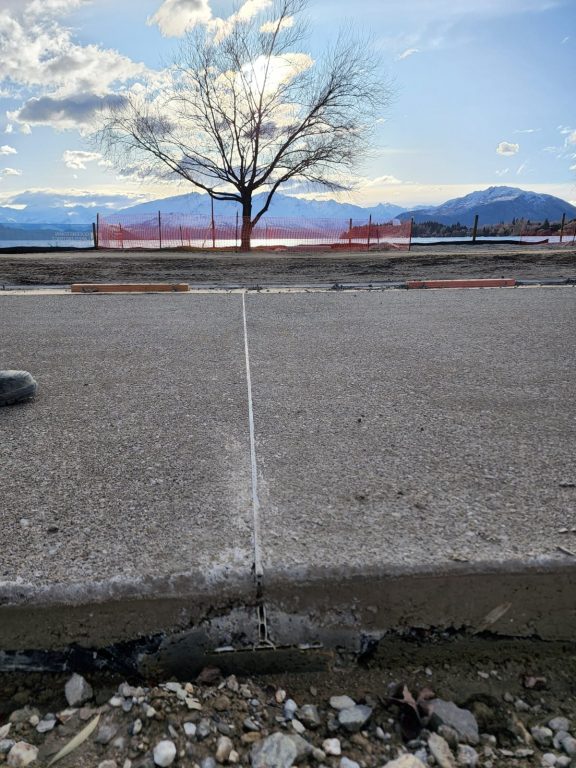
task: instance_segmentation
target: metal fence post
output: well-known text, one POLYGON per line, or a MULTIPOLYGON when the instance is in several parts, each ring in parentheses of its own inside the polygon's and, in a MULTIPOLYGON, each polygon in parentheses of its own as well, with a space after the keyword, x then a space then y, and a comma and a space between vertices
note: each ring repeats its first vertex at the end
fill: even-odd
POLYGON ((479 215, 477 214, 476 213, 473 228, 472 238, 472 242, 474 243, 476 242, 478 225, 479 215))
POLYGON ((159 239, 159 248, 162 249, 162 240, 161 219, 161 213, 162 212, 158 211, 158 219, 159 239))

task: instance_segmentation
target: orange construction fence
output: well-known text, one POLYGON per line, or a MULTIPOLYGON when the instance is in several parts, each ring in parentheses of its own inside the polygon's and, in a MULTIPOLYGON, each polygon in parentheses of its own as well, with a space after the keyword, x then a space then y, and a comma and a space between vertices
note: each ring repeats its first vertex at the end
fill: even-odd
MULTIPOLYGON (((160 248, 180 248, 234 250, 240 249, 242 236, 242 218, 211 217, 203 215, 158 212, 154 214, 121 214, 99 215, 97 225, 97 241, 99 247, 124 249, 139 248, 151 249, 160 248)), ((379 223, 369 220, 299 219, 271 217, 263 217, 251 231, 251 248, 272 250, 305 249, 329 250, 333 249, 366 250, 409 249, 411 236, 411 221, 379 223)))

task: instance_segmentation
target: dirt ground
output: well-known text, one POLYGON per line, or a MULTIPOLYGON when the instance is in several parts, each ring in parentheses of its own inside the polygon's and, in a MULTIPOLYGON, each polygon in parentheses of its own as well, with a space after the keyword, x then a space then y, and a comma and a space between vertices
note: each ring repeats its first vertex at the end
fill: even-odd
MULTIPOLYGON (((343 753, 363 768, 379 768, 406 751, 421 755, 426 746, 425 730, 416 738, 419 727, 410 735, 415 724, 406 720, 406 709, 392 702, 404 684, 415 697, 423 689, 472 711, 481 735, 477 761, 457 761, 458 766, 541 768, 544 754, 552 752, 554 748, 534 741, 529 730, 535 726, 545 726, 552 718, 561 716, 576 723, 576 701, 574 697, 575 649, 572 644, 546 644, 535 640, 423 638, 415 636, 384 644, 373 654, 357 661, 334 655, 326 670, 296 674, 289 672, 247 678, 239 674, 238 681, 251 689, 250 711, 262 722, 262 735, 283 729, 277 717, 283 711, 274 701, 275 692, 282 690, 299 705, 311 703, 317 706, 324 721, 328 716, 328 697, 343 694, 370 705, 375 712, 366 730, 356 737, 328 731, 323 727, 303 734, 318 747, 326 736, 337 736, 342 743, 343 753)), ((194 684, 194 693, 202 702, 201 712, 189 712, 182 702, 155 687, 146 698, 158 710, 151 720, 135 705, 132 711, 106 705, 124 678, 100 673, 86 675, 95 690, 91 704, 47 735, 39 735, 26 718, 8 736, 36 744, 46 756, 62 746, 98 712, 117 729, 118 742, 88 740, 61 762, 62 768, 96 768, 100 765, 137 768, 153 766, 149 756, 152 745, 163 738, 172 738, 182 751, 177 766, 209 765, 203 761, 216 751, 217 732, 230 734, 241 753, 240 766, 249 764, 248 736, 240 738, 248 709, 218 679, 213 687, 194 684), (183 722, 208 718, 216 734, 200 742, 184 743, 183 722), (139 715, 145 726, 138 738, 131 737, 134 718, 139 715), (224 692, 230 701, 224 713, 216 697, 224 692)), ((70 674, 4 673, 0 675, 0 728, 16 708, 29 707, 26 717, 65 709, 64 685, 70 674)), ((133 679, 133 685, 158 686, 160 681, 133 679)), ((338 768, 340 758, 329 758, 321 763, 330 768, 338 768)), ((304 767, 309 762, 302 758, 297 764, 304 767)), ((563 750, 554 749, 558 759, 563 750)))
POLYGON ((513 277, 517 279, 576 279, 576 247, 535 246, 483 243, 479 245, 454 245, 414 246, 410 252, 371 252, 343 253, 294 252, 284 253, 256 252, 248 254, 171 251, 72 251, 32 253, 0 253, 0 287, 67 285, 76 282, 148 282, 175 281, 219 287, 235 286, 300 285, 388 282, 427 278, 452 279, 470 277, 513 277))

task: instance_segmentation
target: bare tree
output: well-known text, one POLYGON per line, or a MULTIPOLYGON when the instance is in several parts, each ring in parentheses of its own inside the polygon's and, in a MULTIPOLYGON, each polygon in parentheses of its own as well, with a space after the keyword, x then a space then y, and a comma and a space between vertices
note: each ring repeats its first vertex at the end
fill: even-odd
POLYGON ((100 135, 105 153, 123 166, 129 157, 181 177, 216 200, 237 201, 241 206, 243 223, 241 240, 242 250, 250 250, 252 229, 268 209, 276 189, 292 180, 334 190, 346 188, 344 176, 367 150, 377 111, 389 102, 389 92, 380 76, 378 61, 364 45, 342 34, 317 62, 297 49, 307 36, 303 16, 308 0, 277 0, 264 19, 261 14, 244 19, 241 12, 218 26, 196 27, 183 43, 168 85, 128 97, 124 103, 106 115, 100 135), (264 192, 262 207, 253 211, 253 195, 264 192))

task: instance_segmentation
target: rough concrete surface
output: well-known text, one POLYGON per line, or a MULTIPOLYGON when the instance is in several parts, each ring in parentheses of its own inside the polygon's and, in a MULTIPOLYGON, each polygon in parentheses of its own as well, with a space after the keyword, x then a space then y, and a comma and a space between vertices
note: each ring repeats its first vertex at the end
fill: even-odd
POLYGON ((247 296, 255 420, 260 471, 265 568, 270 571, 333 567, 352 569, 445 562, 525 559, 555 553, 557 545, 576 546, 576 534, 559 531, 576 526, 576 489, 562 485, 575 480, 576 424, 572 402, 576 392, 576 292, 571 289, 496 290, 488 291, 430 291, 381 294, 255 296, 247 296))
POLYGON ((246 388, 240 302, 232 297, 197 297, 193 303, 185 297, 60 297, 5 297, 0 304, 0 359, 3 367, 30 369, 40 384, 35 401, 0 410, 1 437, 0 448, 3 545, 0 570, 1 595, 34 594, 69 595, 73 584, 77 600, 113 594, 147 594, 151 592, 213 591, 217 585, 251 589, 249 574, 252 558, 250 494, 246 428, 246 388))
MULTIPOLYGON (((576 538, 575 435, 576 292, 572 287, 462 291, 249 295, 245 296, 252 379, 264 586, 270 629, 282 643, 314 638, 314 632, 422 626, 470 626, 526 635, 573 636, 576 538)), ((4 296, 0 301, 0 365, 31 370, 40 384, 35 402, 0 410, 0 448, 3 545, 0 570, 0 647, 16 649, 50 636, 50 644, 104 642, 161 630, 183 629, 204 616, 226 616, 236 606, 239 616, 222 623, 221 638, 254 636, 253 536, 247 394, 241 296, 4 296)))

